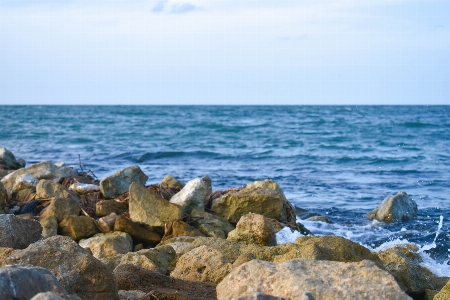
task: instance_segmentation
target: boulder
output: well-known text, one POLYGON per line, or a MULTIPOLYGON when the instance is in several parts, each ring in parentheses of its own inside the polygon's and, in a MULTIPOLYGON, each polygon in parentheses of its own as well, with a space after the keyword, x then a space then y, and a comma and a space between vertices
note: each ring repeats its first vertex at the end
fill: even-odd
POLYGON ((4 209, 6 205, 6 199, 7 195, 6 190, 4 187, 4 186, 0 180, 0 214, 4 212, 4 209))
POLYGON ((217 300, 226 300, 257 292, 262 292, 273 296, 291 299, 298 299, 304 296, 305 291, 309 291, 315 299, 377 299, 406 300, 411 298, 403 292, 390 274, 380 269, 373 262, 365 261, 354 263, 348 263, 302 259, 295 259, 284 263, 277 263, 255 260, 245 263, 236 268, 220 282, 217 288, 217 300))
POLYGON ((416 202, 409 197, 405 192, 399 192, 394 196, 385 198, 380 205, 371 212, 368 216, 369 219, 376 219, 380 221, 388 222, 399 221, 404 221, 415 217, 417 212, 417 206, 416 202))
POLYGON ((441 289, 439 293, 434 296, 433 300, 446 300, 450 299, 450 279, 445 286, 441 289))
POLYGON ((182 221, 173 221, 175 222, 170 222, 168 234, 166 236, 167 239, 179 236, 205 236, 204 234, 197 229, 182 221))
MULTIPOLYGON (((203 233, 208 236, 211 236, 207 232, 213 232, 214 235, 218 234, 221 235, 221 234, 216 232, 221 232, 225 235, 224 239, 228 234, 228 233, 236 228, 232 225, 225 219, 219 216, 207 212, 206 213, 202 207, 201 209, 193 209, 191 212, 191 218, 193 219, 198 218, 198 221, 194 222, 194 227, 196 227, 203 233)), ((219 237, 217 236, 212 236, 213 237, 219 237)))
POLYGON ((123 254, 119 254, 117 255, 112 257, 108 257, 100 258, 99 261, 100 261, 110 268, 112 270, 114 270, 120 263, 122 256, 124 256, 123 254))
POLYGON ((119 299, 122 300, 138 300, 144 297, 146 294, 145 292, 138 290, 133 290, 127 291, 123 290, 119 290, 118 295, 119 293, 119 299))
POLYGON ((254 259, 256 259, 255 255, 254 255, 251 253, 243 253, 233 262, 232 267, 234 268, 239 266, 244 263, 245 263, 254 259))
POLYGON ((98 231, 95 221, 91 217, 85 216, 70 216, 63 219, 59 224, 60 235, 68 236, 74 240, 78 241, 83 238, 87 238, 99 232, 98 231))
POLYGON ((58 226, 58 222, 56 216, 51 215, 49 216, 44 218, 40 218, 40 221, 39 221, 42 227, 42 237, 45 238, 57 235, 58 226))
POLYGON ((210 300, 216 298, 215 286, 210 284, 198 282, 194 282, 182 280, 166 276, 158 272, 146 270, 130 264, 125 264, 117 267, 114 271, 114 275, 120 290, 131 290, 154 291, 153 293, 156 298, 161 300, 165 299, 192 300, 210 300))
POLYGON ((67 292, 61 285, 52 273, 47 269, 27 264, 23 264, 21 265, 7 265, 1 268, 0 269, 0 299, 9 300, 28 300, 37 294, 43 292, 53 292, 59 296, 68 296, 67 292))
MULTIPOLYGON (((99 219, 98 220, 98 227, 101 232, 106 233, 114 231, 114 229, 115 223, 117 219, 117 215, 116 213, 112 213, 108 215, 99 219)), ((122 231, 124 230, 120 230, 118 231, 122 231)))
POLYGON ((133 241, 130 235, 126 233, 122 232, 114 232, 110 233, 102 233, 96 234, 90 238, 80 241, 79 245, 85 249, 89 249, 92 254, 95 258, 110 257, 115 256, 119 254, 125 254, 132 251, 133 247, 133 241))
POLYGON ((65 166, 59 167, 55 165, 50 161, 46 161, 40 163, 34 164, 28 167, 20 169, 9 174, 1 179, 7 191, 9 197, 13 196, 12 195, 12 189, 15 183, 18 176, 30 175, 34 177, 39 180, 45 179, 53 181, 55 183, 61 182, 63 178, 69 177, 73 177, 77 176, 77 171, 65 166))
POLYGON ((125 216, 120 214, 115 221, 114 226, 114 231, 122 231, 128 233, 136 242, 145 244, 146 245, 155 245, 159 243, 161 239, 160 235, 134 222, 125 216))
POLYGON ((83 195, 94 192, 98 192, 100 191, 100 187, 98 185, 85 183, 76 182, 69 186, 69 190, 73 191, 81 195, 83 195))
POLYGON ((211 179, 205 176, 205 177, 193 179, 186 184, 181 191, 174 195, 169 201, 182 207, 183 212, 188 214, 195 208, 204 209, 204 204, 205 200, 211 193, 211 179))
POLYGON ((130 186, 129 195, 130 193, 129 208, 130 218, 132 221, 150 226, 164 228, 165 224, 176 220, 182 218, 182 209, 181 207, 162 198, 158 195, 139 184, 133 182, 130 186))
POLYGON ((23 249, 27 247, 41 238, 42 228, 39 222, 34 220, 17 218, 16 216, 12 215, 0 215, 0 247, 7 247, 17 249, 23 249))
POLYGON ((146 256, 149 259, 157 265, 161 273, 165 273, 169 268, 169 267, 176 258, 176 253, 174 249, 169 245, 165 245, 155 248, 147 249, 143 249, 136 252, 138 254, 146 256))
POLYGON ((160 183, 161 186, 168 188, 178 188, 183 189, 185 185, 186 184, 182 182, 170 175, 166 175, 160 183))
POLYGON ((214 284, 217 284, 231 271, 232 267, 231 263, 218 251, 212 248, 205 246, 201 246, 186 253, 179 258, 174 270, 171 274, 171 277, 186 280, 206 282, 210 282, 214 284))
POLYGON ((262 246, 276 246, 277 244, 275 233, 272 223, 266 218, 262 215, 256 214, 248 214, 243 216, 242 216, 236 226, 236 229, 230 232, 228 236, 227 240, 247 244, 256 244, 262 246))
POLYGON ((171 265, 177 262, 180 257, 184 254, 194 249, 194 247, 191 243, 185 242, 173 242, 166 245, 173 248, 175 252, 175 258, 172 260, 171 265))
POLYGON ((76 200, 72 198, 55 198, 51 200, 49 205, 41 211, 40 218, 41 220, 52 216, 56 217, 57 221, 61 222, 64 218, 72 216, 78 216, 81 210, 80 207, 80 203, 76 200))
POLYGON ((112 213, 120 214, 126 212, 128 209, 128 203, 118 201, 114 200, 102 200, 96 203, 96 214, 99 218, 100 217, 106 216, 112 213))
POLYGON ((49 180, 40 180, 36 187, 36 198, 40 199, 61 198, 73 199, 79 202, 81 201, 78 195, 73 192, 70 191, 60 184, 58 183, 54 183, 53 181, 49 180))
POLYGON ((152 271, 159 272, 163 274, 165 273, 165 271, 160 269, 153 261, 145 256, 145 255, 133 252, 130 252, 126 254, 121 256, 120 262, 118 266, 122 265, 131 264, 147 270, 152 271))
POLYGON ((28 174, 23 174, 25 175, 21 175, 17 176, 14 184, 11 191, 12 196, 18 197, 17 196, 17 195, 20 191, 25 190, 29 190, 33 192, 36 191, 36 187, 39 181, 39 180, 34 177, 33 176, 28 174))
POLYGON ((18 161, 17 161, 13 153, 5 148, 0 148, 0 169, 12 170, 16 170, 25 167, 18 161))
POLYGON ((220 229, 209 224, 201 224, 198 226, 198 230, 204 235, 210 237, 220 238, 225 239, 226 237, 226 235, 224 231, 220 229))
POLYGON ((110 199, 118 196, 128 191, 131 183, 137 183, 144 186, 148 178, 142 171, 139 166, 135 165, 125 168, 118 172, 113 175, 107 177, 100 181, 100 190, 104 197, 110 199))
POLYGON ((31 244, 28 248, 21 250, 16 250, 5 257, 0 263, 1 265, 16 264, 29 264, 45 268, 52 272, 59 282, 68 293, 77 295, 82 299, 96 299, 101 300, 118 299, 117 291, 117 287, 110 269, 91 255, 70 238, 62 236, 54 236, 31 244))

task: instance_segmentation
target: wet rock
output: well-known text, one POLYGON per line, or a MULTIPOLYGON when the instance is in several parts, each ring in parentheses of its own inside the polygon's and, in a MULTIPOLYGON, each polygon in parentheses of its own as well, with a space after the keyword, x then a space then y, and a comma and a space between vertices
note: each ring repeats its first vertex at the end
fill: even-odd
POLYGON ((55 236, 31 244, 28 248, 21 250, 17 250, 6 256, 0 263, 1 265, 16 264, 29 264, 45 268, 52 272, 59 282, 68 293, 77 295, 82 299, 96 299, 103 300, 118 299, 117 290, 117 286, 114 280, 112 272, 109 268, 96 259, 70 238, 61 236, 55 236))
POLYGON ((171 188, 178 188, 183 189, 185 185, 186 184, 178 180, 170 175, 166 175, 160 183, 161 186, 171 188))
POLYGON ((119 299, 122 300, 138 300, 145 296, 146 294, 145 292, 138 290, 133 290, 127 291, 123 290, 119 290, 118 295, 119 293, 119 299))
POLYGON ((58 222, 56 217, 52 215, 49 216, 45 218, 41 218, 40 221, 39 221, 42 227, 42 237, 45 238, 46 238, 57 235, 58 226, 58 222))
POLYGON ((53 274, 47 269, 27 264, 20 265, 8 265, 0 268, 0 299, 9 300, 7 299, 16 300, 28 300, 37 294, 43 292, 53 292, 59 296, 68 296, 67 292, 60 284, 53 274))
POLYGON ((59 224, 59 230, 61 235, 67 236, 71 238, 76 241, 78 241, 83 238, 87 238, 99 232, 98 231, 95 221, 91 217, 85 216, 71 216, 63 219, 59 224))
POLYGON ((64 178, 69 177, 73 177, 77 176, 77 171, 65 166, 61 167, 55 166, 51 161, 47 161, 32 165, 28 167, 20 169, 9 174, 1 179, 7 191, 9 197, 13 196, 12 195, 12 189, 16 181, 17 177, 27 175, 27 174, 32 176, 39 180, 45 179, 53 181, 54 183, 58 183, 64 178))
POLYGON ((256 214, 248 214, 243 216, 242 216, 237 224, 236 229, 230 232, 228 236, 227 240, 247 244, 256 244, 262 246, 276 246, 277 244, 274 229, 271 222, 266 218, 262 215, 256 214))
POLYGON ((159 243, 161 239, 160 235, 134 222, 125 216, 121 215, 117 217, 114 226, 114 231, 122 231, 128 233, 136 242, 145 244, 146 245, 155 245, 159 243))
POLYGON ((100 191, 100 187, 98 186, 99 185, 76 182, 69 186, 69 190, 73 191, 81 195, 85 195, 86 194, 100 191))
POLYGON ((36 197, 39 199, 62 198, 72 199, 77 201, 78 203, 81 201, 79 197, 74 193, 70 191, 60 184, 59 183, 55 183, 50 180, 40 180, 36 187, 36 197))
POLYGON ((199 220, 194 223, 194 227, 196 227, 203 233, 207 236, 218 237, 222 237, 221 231, 226 236, 222 238, 225 238, 229 232, 236 228, 232 225, 225 219, 219 216, 206 212, 202 209, 193 209, 191 212, 191 218, 198 218, 199 220), (221 236, 215 236, 219 234, 221 236))
POLYGON ((189 213, 195 208, 203 209, 205 200, 210 193, 211 195, 211 182, 210 178, 205 176, 205 177, 193 179, 186 184, 181 191, 174 195, 170 200, 171 203, 176 204, 182 207, 183 214, 185 213, 189 213))
POLYGON ((100 190, 103 195, 107 198, 113 198, 118 196, 128 191, 131 183, 137 183, 144 186, 148 178, 142 171, 139 166, 135 165, 125 168, 118 172, 113 175, 107 177, 100 181, 100 190))
POLYGON ((26 219, 20 219, 13 215, 0 215, 0 247, 7 247, 17 249, 22 249, 28 247, 32 243, 33 243, 41 238, 42 228, 39 222, 34 220, 26 219))
POLYGON ((445 286, 439 291, 439 293, 434 296, 433 300, 446 300, 450 299, 450 279, 445 286))
POLYGON ((380 205, 371 212, 368 216, 369 219, 375 219, 386 222, 400 221, 404 221, 415 217, 417 212, 417 206, 416 202, 409 197, 405 192, 399 192, 394 196, 385 198, 380 205))
MULTIPOLYGON (((112 213, 98 220, 98 227, 102 233, 106 233, 114 231, 114 228, 117 217, 117 215, 116 213, 112 213)), ((124 230, 120 230, 118 231, 122 231, 124 230)))
POLYGON ((164 228, 165 224, 176 220, 182 218, 182 209, 181 207, 162 198, 151 191, 147 190, 144 186, 133 182, 130 186, 130 193, 129 207, 130 219, 135 222, 145 224, 149 226, 164 228))
POLYGON ((120 290, 133 290, 154 291, 154 295, 161 300, 173 300, 176 292, 177 294, 177 300, 210 300, 216 298, 216 293, 214 285, 198 282, 194 282, 177 279, 166 276, 160 273, 143 269, 133 265, 125 264, 117 267, 114 271, 114 275, 120 290))
POLYGON ((167 239, 179 236, 206 236, 197 229, 182 221, 175 221, 170 223, 170 229, 169 231, 170 233, 166 235, 167 239))
POLYGON ((21 168, 25 166, 23 164, 16 160, 16 159, 13 153, 5 148, 0 148, 0 164, 1 168, 8 170, 16 170, 21 168))
POLYGON ((79 242, 79 245, 85 249, 89 248, 92 254, 95 258, 110 257, 115 256, 119 254, 125 254, 132 251, 133 247, 133 241, 130 235, 126 233, 122 232, 115 232, 111 233, 102 233, 96 234, 92 237, 79 242))
POLYGON ((0 180, 0 214, 4 212, 4 209, 6 205, 6 194, 7 196, 6 189, 4 187, 4 186, 0 180))
POLYGON ((380 269, 373 263, 369 261, 364 261, 356 263, 348 263, 302 259, 296 259, 283 263, 274 263, 257 260, 250 261, 234 269, 217 287, 217 294, 218 300, 232 299, 255 292, 261 292, 278 297, 290 299, 298 299, 308 290, 315 299, 361 299, 363 294, 364 299, 379 299, 404 300, 411 299, 403 292, 390 274, 380 269))
POLYGON ((78 201, 72 198, 56 198, 52 199, 49 205, 41 211, 40 219, 45 219, 51 216, 56 217, 57 221, 61 222, 64 218, 72 216, 78 216, 81 210, 80 205, 78 201))
POLYGON ((112 213, 120 214, 126 212, 128 209, 128 204, 126 203, 114 200, 102 200, 96 203, 96 214, 99 218, 100 217, 106 216, 112 213))
POLYGON ((27 174, 23 174, 25 175, 20 175, 16 177, 16 179, 12 188, 11 194, 17 197, 16 194, 23 190, 27 190, 36 191, 36 187, 39 181, 39 180, 34 177, 34 176, 27 174))
POLYGON ((186 253, 179 258, 174 270, 171 274, 171 277, 186 280, 209 282, 216 284, 218 283, 231 271, 232 267, 231 263, 218 251, 212 248, 205 246, 201 246, 186 253))

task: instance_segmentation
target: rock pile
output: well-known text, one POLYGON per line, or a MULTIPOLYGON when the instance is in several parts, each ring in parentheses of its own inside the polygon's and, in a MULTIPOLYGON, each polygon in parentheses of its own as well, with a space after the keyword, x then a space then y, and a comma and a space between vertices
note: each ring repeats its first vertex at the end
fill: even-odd
MULTIPOLYGON (((211 178, 203 177, 194 179, 185 184, 171 176, 166 176, 160 183, 146 186, 147 177, 138 166, 131 166, 99 181, 85 173, 74 170, 61 163, 43 162, 26 167, 23 160, 16 160, 10 151, 0 147, 0 165, 3 169, 0 187, 0 299, 246 299, 412 299, 431 299, 435 293, 438 300, 448 294, 449 278, 440 278, 421 265, 420 257, 412 246, 392 248, 376 253, 358 244, 338 236, 303 236, 294 243, 277 244, 275 233, 285 227, 308 233, 307 229, 297 222, 294 207, 286 198, 278 184, 272 180, 255 181, 242 188, 213 192, 211 178)), ((416 207, 408 199, 404 192, 386 200, 372 215, 383 221, 398 221, 414 216, 416 207)))

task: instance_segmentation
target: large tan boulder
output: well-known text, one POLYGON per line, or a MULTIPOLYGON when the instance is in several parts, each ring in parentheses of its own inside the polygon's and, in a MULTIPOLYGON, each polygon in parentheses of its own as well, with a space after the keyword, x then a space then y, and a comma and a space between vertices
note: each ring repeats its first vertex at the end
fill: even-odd
POLYGON ((236 229, 232 231, 228 234, 227 240, 247 244, 256 244, 262 246, 276 246, 277 244, 274 228, 271 222, 266 218, 262 215, 256 214, 248 214, 243 216, 242 216, 236 226, 236 229))
POLYGON ((117 172, 113 175, 107 177, 100 181, 100 190, 103 195, 108 199, 116 197, 128 191, 131 183, 137 183, 144 186, 148 178, 148 176, 143 173, 139 166, 134 165, 117 172))
POLYGON ((212 248, 205 246, 201 246, 186 253, 179 258, 175 268, 170 277, 186 280, 209 282, 216 284, 220 282, 232 269, 232 264, 224 257, 222 253, 212 248))
POLYGON ((65 218, 71 216, 78 216, 81 210, 80 207, 80 203, 76 200, 72 198, 55 198, 51 200, 49 205, 41 211, 40 219, 45 219, 51 216, 57 217, 56 218, 59 223, 65 218))
MULTIPOLYGON (((121 215, 115 219, 114 228, 115 231, 120 231, 128 233, 132 237, 134 241, 138 243, 142 243, 147 246, 148 245, 155 245, 159 243, 161 239, 160 235, 134 222, 125 216, 121 215)), ((99 222, 100 224, 100 219, 99 222)))
POLYGON ((172 246, 168 245, 164 245, 156 248, 144 249, 135 252, 138 254, 143 255, 149 259, 157 265, 161 273, 165 273, 169 268, 172 263, 176 257, 176 253, 172 246))
POLYGON ((120 202, 121 201, 111 200, 102 200, 96 203, 96 214, 99 218, 100 217, 106 216, 112 213, 120 214, 126 212, 128 209, 128 203, 120 202))
POLYGON ((439 293, 434 296, 433 300, 446 300, 450 299, 450 279, 445 286, 441 289, 439 293))
POLYGON ((10 214, 6 215, 2 214, 0 217, 0 247, 5 247, 17 249, 23 249, 27 247, 41 238, 42 228, 39 222, 31 219, 22 219, 10 214))
POLYGON ((98 231, 95 221, 91 217, 85 216, 70 216, 63 219, 59 224, 59 228, 61 235, 67 236, 71 238, 76 241, 78 241, 83 238, 87 238, 99 232, 98 231))
POLYGON ((71 191, 70 191, 59 183, 54 183, 53 181, 49 180, 40 180, 36 187, 36 198, 41 199, 60 198, 64 198, 73 199, 79 202, 81 201, 78 195, 71 191))
POLYGON ((411 298, 403 292, 390 274, 380 269, 373 262, 365 261, 354 263, 348 263, 302 259, 296 259, 283 263, 277 263, 255 260, 245 263, 236 268, 217 285, 217 300, 227 300, 232 299, 255 292, 262 292, 273 296, 291 299, 299 299, 308 290, 315 299, 338 299, 347 300, 360 299, 383 300, 387 299, 394 300, 410 300, 411 298))
POLYGON ((199 209, 203 209, 205 200, 211 193, 211 179, 208 177, 204 177, 200 178, 197 178, 190 181, 183 187, 183 189, 173 196, 169 201, 182 207, 183 213, 191 213, 192 209, 196 208, 199 209))
POLYGON ((417 206, 416 202, 409 197, 405 192, 399 192, 394 196, 385 198, 378 207, 373 210, 368 216, 369 219, 375 219, 386 222, 400 221, 404 221, 415 217, 417 212, 417 206))
POLYGON ((153 192, 148 190, 142 185, 133 182, 130 186, 129 193, 130 194, 129 207, 130 219, 135 222, 155 227, 160 227, 164 228, 164 224, 180 219, 182 216, 182 208, 175 204, 169 202, 153 192))
POLYGON ((55 236, 31 244, 28 248, 21 250, 16 250, 5 257, 0 262, 2 266, 10 264, 29 264, 42 267, 52 272, 66 291, 70 294, 74 294, 85 300, 92 299, 105 300, 118 299, 117 288, 112 272, 109 268, 95 258, 70 238, 62 236, 55 236))
POLYGON ((122 232, 113 232, 111 233, 100 233, 79 242, 79 245, 85 249, 89 249, 93 256, 98 259, 100 258, 109 257, 115 256, 119 254, 125 254, 132 251, 133 247, 133 242, 131 236, 126 233, 122 232))

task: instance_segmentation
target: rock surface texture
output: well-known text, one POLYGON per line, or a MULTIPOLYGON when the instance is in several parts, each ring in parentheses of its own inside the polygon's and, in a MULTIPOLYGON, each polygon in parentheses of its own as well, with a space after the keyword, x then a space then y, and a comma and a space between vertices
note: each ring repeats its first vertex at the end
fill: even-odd
POLYGON ((194 208, 198 208, 203 209, 205 200, 211 193, 211 181, 209 177, 204 177, 200 178, 197 178, 190 181, 184 186, 182 190, 173 196, 169 201, 182 207, 183 213, 190 213, 194 208))
POLYGON ((128 191, 130 184, 134 182, 145 186, 148 176, 143 173, 139 166, 135 165, 126 168, 118 172, 113 175, 107 177, 100 181, 100 190, 103 195, 108 199, 116 197, 128 191))
POLYGON ((7 149, 5 148, 0 148, 0 169, 12 170, 16 170, 25 166, 18 161, 17 161, 13 153, 7 149))
POLYGON ((24 219, 18 218, 13 215, 0 215, 0 247, 7 247, 17 249, 23 249, 27 247, 41 238, 42 228, 41 224, 37 221, 29 219, 24 219))
POLYGON ((379 206, 369 213, 368 218, 375 219, 386 222, 400 221, 404 221, 415 217, 417 212, 417 206, 416 202, 409 197, 405 192, 399 192, 394 196, 385 198, 379 206))
POLYGON ((262 215, 256 214, 249 214, 242 216, 236 226, 236 229, 230 232, 228 236, 227 240, 247 244, 256 244, 262 246, 273 246, 277 245, 276 237, 274 229, 272 223, 266 218, 262 215))
POLYGON ((79 244, 84 249, 89 249, 95 258, 111 257, 120 254, 125 254, 132 251, 133 247, 133 242, 131 236, 126 233, 122 232, 115 232, 111 233, 103 233, 97 234, 90 238, 80 241, 79 244))

